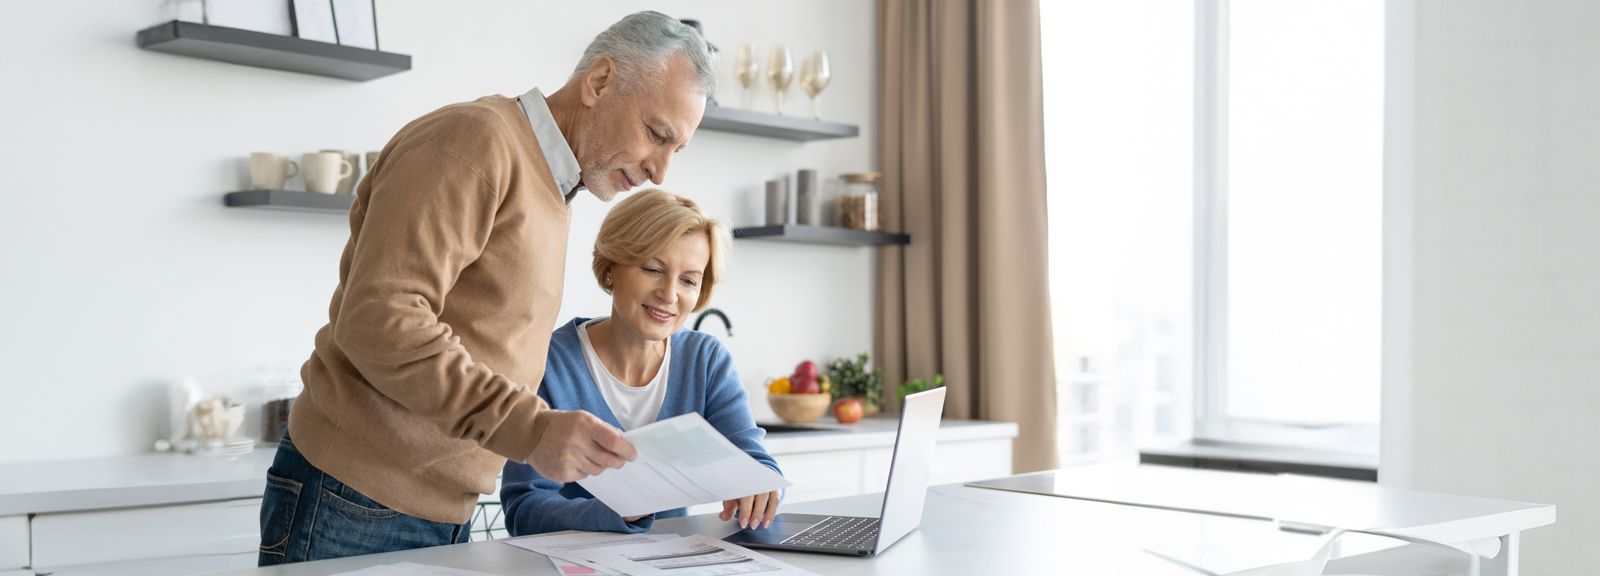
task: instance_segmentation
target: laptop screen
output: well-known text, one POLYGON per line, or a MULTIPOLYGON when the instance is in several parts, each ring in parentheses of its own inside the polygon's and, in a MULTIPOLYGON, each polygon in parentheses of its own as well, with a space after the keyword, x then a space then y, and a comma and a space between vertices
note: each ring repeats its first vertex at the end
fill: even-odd
POLYGON ((905 397, 880 518, 878 541, 874 550, 880 553, 920 524, 946 390, 942 387, 905 397))

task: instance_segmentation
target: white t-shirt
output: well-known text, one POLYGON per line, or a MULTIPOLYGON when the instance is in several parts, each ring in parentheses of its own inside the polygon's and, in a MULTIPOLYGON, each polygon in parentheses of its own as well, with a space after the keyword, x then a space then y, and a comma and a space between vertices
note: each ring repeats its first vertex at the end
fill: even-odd
POLYGON ((652 423, 657 419, 665 398, 671 355, 671 338, 666 340, 665 356, 654 378, 644 386, 635 388, 625 385, 606 368, 598 357, 588 335, 588 327, 606 318, 596 318, 579 326, 578 333, 586 362, 593 378, 610 409, 617 418, 623 430, 630 430, 652 423))

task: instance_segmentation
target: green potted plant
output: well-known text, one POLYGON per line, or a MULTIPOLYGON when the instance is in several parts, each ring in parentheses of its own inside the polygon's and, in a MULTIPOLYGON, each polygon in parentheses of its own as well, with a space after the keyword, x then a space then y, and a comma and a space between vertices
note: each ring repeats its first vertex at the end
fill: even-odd
POLYGON ((845 358, 836 359, 828 366, 832 382, 832 395, 835 400, 845 398, 857 398, 863 403, 863 416, 870 417, 879 412, 879 405, 883 392, 881 367, 869 372, 865 369, 870 358, 869 353, 861 352, 855 361, 845 358))
POLYGON ((943 386, 943 379, 942 374, 936 374, 932 379, 931 385, 926 379, 917 379, 905 382, 898 387, 896 395, 899 403, 903 404, 905 396, 943 386))

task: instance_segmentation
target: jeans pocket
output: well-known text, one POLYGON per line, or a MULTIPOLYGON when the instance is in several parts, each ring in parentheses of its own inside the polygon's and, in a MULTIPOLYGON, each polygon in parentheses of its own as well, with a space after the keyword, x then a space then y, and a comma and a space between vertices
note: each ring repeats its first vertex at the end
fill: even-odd
POLYGON ((313 560, 370 554, 450 544, 457 528, 453 525, 433 522, 404 514, 386 507, 355 491, 339 485, 325 485, 319 489, 319 504, 307 560, 313 560))
POLYGON ((291 535, 302 487, 301 483, 274 474, 275 470, 269 468, 260 513, 260 528, 261 540, 259 548, 259 565, 268 565, 281 563, 285 561, 288 544, 291 535))

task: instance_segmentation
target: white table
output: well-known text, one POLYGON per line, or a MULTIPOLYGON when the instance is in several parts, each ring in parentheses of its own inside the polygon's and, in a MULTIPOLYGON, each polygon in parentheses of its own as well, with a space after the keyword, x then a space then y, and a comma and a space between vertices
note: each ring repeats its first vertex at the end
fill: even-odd
POLYGON ((1380 531, 1443 543, 1480 556, 1482 574, 1488 576, 1517 575, 1521 531, 1556 522, 1556 507, 1552 505, 1388 488, 1367 482, 1292 475, 1254 474, 1128 463, 1093 466, 1023 475, 972 484, 982 487, 1133 506, 1225 516, 1270 522, 1284 528, 1320 534, 1336 528, 1380 531))
MULTIPOLYGON (((879 557, 861 558, 785 552, 765 553, 822 575, 895 575, 1056 574, 1190 576, 1194 574, 1145 551, 1150 550, 1202 560, 1207 567, 1229 570, 1308 558, 1323 543, 1319 536, 1280 530, 1276 523, 1253 518, 1207 514, 952 485, 931 487, 920 527, 879 557)), ((508 576, 558 574, 544 557, 500 542, 474 543, 232 572, 237 575, 326 575, 382 564, 409 562, 455 567, 508 576)), ((790 505, 782 511, 876 516, 880 493, 790 505)), ((652 532, 722 537, 738 529, 735 524, 704 515, 657 521, 652 532)), ((1498 574, 1515 574, 1515 538, 1502 556, 1512 562, 1498 574)), ((1469 509, 1450 521, 1459 526, 1472 526, 1476 509, 1469 509)), ((1179 476, 1206 471, 1175 469, 1179 476)), ((1493 565, 1484 564, 1485 574, 1492 574, 1493 565)))

